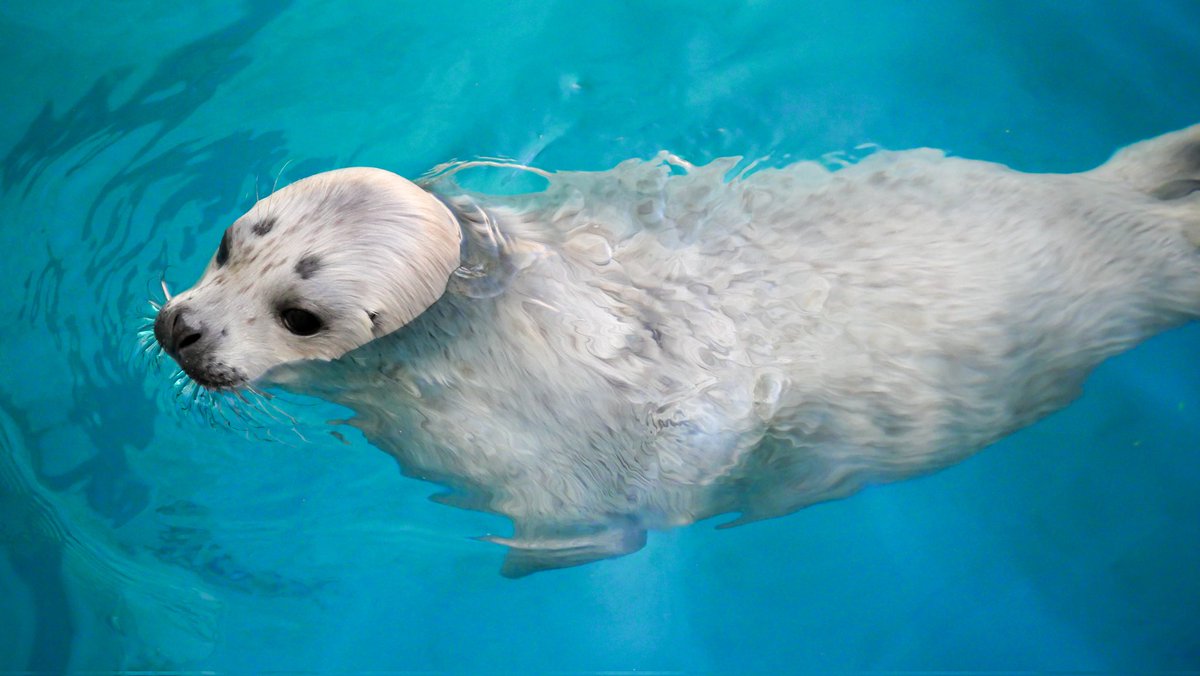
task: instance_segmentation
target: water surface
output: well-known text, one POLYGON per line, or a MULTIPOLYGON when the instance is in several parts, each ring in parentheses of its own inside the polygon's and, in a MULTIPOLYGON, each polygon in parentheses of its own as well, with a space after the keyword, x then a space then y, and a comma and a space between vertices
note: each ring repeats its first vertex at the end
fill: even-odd
POLYGON ((227 225, 277 182, 344 165, 375 165, 412 176, 449 159, 499 155, 547 169, 604 169, 666 149, 696 164, 736 154, 778 165, 875 144, 894 149, 930 146, 1035 172, 1092 168, 1121 145, 1200 121, 1200 7, 1191 2, 868 3, 849 9, 823 3, 509 3, 425 4, 203 3, 171 10, 150 2, 126 2, 120 10, 66 1, 0 8, 3 102, 0 118, 0 311, 0 626, 0 670, 185 669, 226 670, 795 670, 1200 669, 1200 362, 1200 326, 1185 326, 1101 367, 1078 403, 947 471, 733 531, 713 532, 707 523, 658 535, 638 555, 513 582, 497 575, 502 549, 469 538, 505 528, 500 519, 427 502, 437 487, 402 477, 391 460, 348 428, 325 425, 345 412, 312 400, 287 402, 303 436, 272 442, 235 425, 211 424, 180 411, 158 370, 138 362, 136 332, 162 277, 179 289, 198 277, 227 225))

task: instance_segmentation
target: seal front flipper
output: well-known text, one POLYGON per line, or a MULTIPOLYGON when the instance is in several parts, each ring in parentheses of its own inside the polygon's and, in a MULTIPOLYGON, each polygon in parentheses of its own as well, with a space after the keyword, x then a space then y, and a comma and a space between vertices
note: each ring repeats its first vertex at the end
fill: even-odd
POLYGON ((570 527, 516 524, 513 538, 489 536, 480 539, 503 545, 509 548, 500 572, 505 577, 516 578, 542 571, 576 566, 604 559, 626 555, 640 550, 646 543, 646 530, 634 524, 607 523, 599 526, 570 527))

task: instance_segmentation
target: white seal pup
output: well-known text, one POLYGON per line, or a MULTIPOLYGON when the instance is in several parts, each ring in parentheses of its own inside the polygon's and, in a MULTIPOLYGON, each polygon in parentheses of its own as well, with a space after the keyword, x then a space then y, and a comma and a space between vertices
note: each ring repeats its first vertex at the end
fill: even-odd
POLYGON ((738 523, 783 515, 815 502, 846 496, 868 483, 892 481, 942 468, 1073 400, 1087 375, 1100 361, 1200 312, 1200 135, 1200 125, 1126 148, 1093 172, 1038 176, 928 150, 880 152, 836 172, 809 162, 728 178, 734 160, 693 168, 672 157, 624 163, 610 172, 549 174, 545 192, 507 197, 471 195, 443 177, 419 186, 382 169, 342 169, 303 179, 262 200, 229 228, 201 281, 165 304, 155 322, 155 337, 191 378, 207 388, 234 389, 262 382, 317 395, 354 409, 365 437, 397 458, 405 472, 449 486, 444 502, 509 516, 514 526, 504 570, 510 576, 628 553, 643 545, 646 531, 739 511, 738 523))

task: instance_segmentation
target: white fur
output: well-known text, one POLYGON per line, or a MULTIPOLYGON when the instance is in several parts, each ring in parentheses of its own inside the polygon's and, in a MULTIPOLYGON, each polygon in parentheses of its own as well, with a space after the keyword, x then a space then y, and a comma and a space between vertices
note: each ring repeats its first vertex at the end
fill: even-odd
MULTIPOLYGON (((1200 221, 1200 192, 1170 200, 1152 195, 1163 183, 1200 176, 1200 126, 1127 149, 1097 171, 1071 175, 1026 175, 998 165, 945 157, 936 151, 881 152, 835 173, 808 162, 725 181, 734 159, 672 173, 673 158, 628 162, 607 173, 555 173, 542 194, 504 198, 463 195, 448 179, 431 187, 445 192, 465 232, 469 263, 435 304, 405 300, 404 308, 429 307, 401 329, 331 362, 293 362, 297 357, 334 357, 366 335, 357 330, 311 351, 279 333, 235 337, 229 358, 253 359, 252 374, 278 363, 269 380, 350 406, 367 438, 398 458, 406 472, 451 486, 444 501, 510 516, 516 524, 506 571, 514 575, 626 553, 640 547, 646 532, 736 510, 741 522, 785 514, 812 503, 848 495, 867 483, 892 481, 944 467, 1073 400, 1087 374, 1103 359, 1200 313, 1200 264, 1194 234, 1200 221)), ((317 275, 312 293, 326 304, 378 302, 371 290, 406 285, 393 277, 419 274, 424 299, 447 284, 443 250, 414 273, 383 231, 329 229, 332 213, 305 220, 313 184, 300 182, 271 197, 276 218, 295 226, 285 246, 321 251, 386 249, 389 255, 344 264, 328 284, 317 275)), ((188 292, 232 318, 275 285, 256 275, 236 300, 217 290, 188 292)), ((421 214, 398 220, 441 229, 441 214, 427 198, 408 190, 421 214)))
POLYGON ((302 179, 259 202, 229 228, 230 257, 224 266, 213 260, 196 286, 172 298, 165 309, 187 308, 191 321, 210 336, 222 336, 205 365, 233 367, 246 383, 257 379, 269 368, 282 362, 306 359, 332 359, 410 322, 443 294, 450 274, 460 263, 460 228, 446 206, 428 193, 392 173, 372 168, 347 168, 302 179), (285 306, 313 311, 326 320, 326 330, 308 337, 293 336, 280 321, 278 309, 285 306), (299 276, 295 264, 310 254, 319 261, 320 270, 308 280, 299 276), (254 226, 269 221, 274 225, 262 236, 254 234, 254 226))

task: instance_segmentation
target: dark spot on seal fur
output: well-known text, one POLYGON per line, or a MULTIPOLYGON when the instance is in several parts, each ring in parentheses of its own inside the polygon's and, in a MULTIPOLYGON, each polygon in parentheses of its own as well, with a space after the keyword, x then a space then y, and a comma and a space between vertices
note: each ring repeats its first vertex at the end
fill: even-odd
POLYGON ((306 255, 299 260, 295 267, 295 271, 299 274, 302 279, 310 279, 321 267, 321 260, 318 256, 312 255, 306 255))
POLYGON ((1169 182, 1152 191, 1152 195, 1157 198, 1163 200, 1172 200, 1181 198, 1200 190, 1200 180, 1196 179, 1183 179, 1169 182))
POLYGON ((370 205, 370 195, 368 191, 360 189, 355 192, 345 196, 342 203, 341 208, 349 213, 358 213, 363 211, 370 205))
POLYGON ((223 363, 217 362, 198 369, 185 369, 189 376, 199 384, 209 389, 232 389, 244 383, 247 379, 241 370, 223 363))
POLYGON ((378 328, 379 324, 379 313, 375 311, 367 311, 368 316, 374 327, 378 328))
POLYGON ((374 192, 370 186, 360 181, 353 181, 343 185, 330 196, 330 210, 334 213, 358 213, 369 205, 374 192))
POLYGON ((251 229, 252 233, 257 236, 263 236, 269 233, 274 227, 276 222, 274 217, 267 217, 255 224, 251 229))
POLYGON ((655 326, 648 322, 643 322, 643 328, 649 332, 651 338, 660 349, 663 347, 663 337, 660 331, 655 326))
POLYGON ((226 263, 230 254, 230 229, 225 230, 216 255, 216 262, 218 266, 224 266, 226 263))

